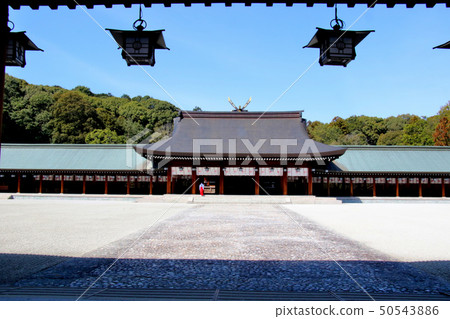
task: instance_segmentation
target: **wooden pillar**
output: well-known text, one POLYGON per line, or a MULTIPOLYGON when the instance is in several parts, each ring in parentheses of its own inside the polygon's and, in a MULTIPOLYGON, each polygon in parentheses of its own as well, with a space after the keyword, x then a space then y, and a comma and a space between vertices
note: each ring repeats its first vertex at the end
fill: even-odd
POLYGON ((22 175, 18 174, 18 182, 17 189, 17 193, 20 193, 21 191, 21 176, 22 175))
POLYGON ((255 195, 260 195, 260 191, 259 186, 260 180, 259 176, 260 177, 259 167, 258 166, 255 170, 255 195))
POLYGON ((86 194, 86 175, 83 175, 83 187, 82 194, 86 194))
POLYGON ((396 197, 399 197, 399 180, 398 176, 394 178, 396 178, 396 197))
POLYGON ((127 195, 130 195, 130 177, 131 176, 127 175, 127 195))
POLYGON ((219 184, 219 194, 223 195, 224 193, 224 169, 223 167, 219 167, 220 171, 219 184))
POLYGON ((283 195, 287 195, 288 193, 288 184, 287 167, 285 168, 283 168, 282 185, 282 193, 283 195))
POLYGON ((354 178, 350 177, 350 196, 352 197, 354 196, 353 183, 353 179, 354 178))
POLYGON ((419 177, 419 197, 422 197, 422 179, 423 178, 419 177))
POLYGON ((330 197, 330 176, 327 176, 327 196, 330 197))
POLYGON ((43 193, 42 192, 43 186, 43 175, 40 175, 39 188, 39 194, 43 193))
POLYGON ((194 167, 192 167, 192 177, 191 181, 192 188, 191 192, 192 194, 196 194, 197 192, 197 185, 196 181, 197 177, 196 168, 194 167))
POLYGON ((9 9, 7 1, 3 1, 0 5, 0 153, 1 151, 1 141, 2 133, 3 125, 2 127, 3 112, 4 94, 5 78, 5 74, 6 54, 8 42, 8 35, 10 31, 8 27, 8 9, 9 9))
POLYGON ((61 175, 60 188, 60 193, 63 194, 64 192, 64 175, 61 175))
POLYGON ((376 197, 376 184, 375 177, 371 177, 373 178, 373 197, 376 197))
POLYGON ((441 189, 442 197, 446 197, 446 193, 445 188, 444 178, 442 176, 441 181, 441 189))
POLYGON ((313 195, 313 183, 312 168, 310 167, 308 167, 308 195, 313 195))
POLYGON ((152 195, 153 193, 153 176, 150 176, 149 189, 149 195, 152 195))
POLYGON ((107 179, 108 176, 105 176, 105 180, 104 187, 105 188, 104 193, 106 196, 108 193, 108 179, 107 181, 108 177, 107 179))
POLYGON ((171 187, 172 181, 172 167, 169 166, 167 172, 167 177, 166 192, 167 194, 171 194, 172 192, 172 185, 171 187))

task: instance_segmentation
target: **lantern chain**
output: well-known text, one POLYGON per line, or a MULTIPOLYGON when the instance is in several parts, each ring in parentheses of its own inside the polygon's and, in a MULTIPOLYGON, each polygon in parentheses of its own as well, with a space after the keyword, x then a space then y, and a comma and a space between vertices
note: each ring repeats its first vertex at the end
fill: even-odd
POLYGON ((142 18, 142 4, 140 4, 139 11, 139 17, 133 24, 133 28, 137 31, 143 31, 147 26, 147 22, 143 19, 142 18))
POLYGON ((334 19, 330 21, 330 26, 335 30, 339 30, 343 28, 345 24, 343 20, 338 18, 337 11, 337 4, 335 4, 335 17, 334 19), (333 24, 334 21, 334 26, 333 24))

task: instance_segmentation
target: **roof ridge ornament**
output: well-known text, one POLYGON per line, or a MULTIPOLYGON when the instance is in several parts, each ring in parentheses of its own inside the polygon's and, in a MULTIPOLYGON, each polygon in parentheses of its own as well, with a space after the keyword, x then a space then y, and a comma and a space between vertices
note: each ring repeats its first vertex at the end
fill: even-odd
POLYGON ((250 104, 250 103, 252 99, 251 96, 243 107, 239 106, 240 107, 236 107, 232 100, 228 96, 228 102, 233 106, 234 110, 231 111, 234 112, 247 112, 249 111, 244 109, 250 104))

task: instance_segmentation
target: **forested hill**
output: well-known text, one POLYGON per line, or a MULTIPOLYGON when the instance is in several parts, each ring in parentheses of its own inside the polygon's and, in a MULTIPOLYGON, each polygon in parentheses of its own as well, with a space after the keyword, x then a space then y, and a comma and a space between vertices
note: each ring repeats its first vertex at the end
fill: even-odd
MULTIPOLYGON (((173 119, 178 113, 178 109, 170 103, 145 96, 130 97, 126 94, 119 98, 108 94, 94 94, 88 87, 78 86, 71 90, 55 86, 32 85, 23 80, 6 75, 2 143, 98 143, 103 144, 126 143, 127 139, 147 128, 152 132, 158 131, 167 134, 173 119)), ((331 123, 308 122, 308 131, 311 137, 320 142, 333 145, 450 145, 450 103, 440 108, 438 114, 429 118, 407 114, 385 118, 362 116, 353 116, 346 119, 335 117, 331 123)))
POLYGON ((450 146, 450 102, 440 108, 436 116, 428 117, 421 117, 416 115, 406 114, 385 118, 362 116, 352 116, 346 119, 336 117, 329 123, 323 123, 316 121, 312 122, 308 122, 308 131, 311 138, 323 143, 333 145, 411 145, 422 146, 427 145, 446 146, 450 146))
POLYGON ((178 114, 178 109, 170 103, 152 98, 148 96, 139 96, 131 98, 126 94, 119 98, 108 94, 93 94, 89 88, 80 85, 69 91, 57 86, 32 85, 23 80, 6 75, 5 86, 2 142, 7 143, 99 143, 103 144, 126 143, 127 139, 147 128, 153 131, 165 128, 172 123, 173 118, 178 114))

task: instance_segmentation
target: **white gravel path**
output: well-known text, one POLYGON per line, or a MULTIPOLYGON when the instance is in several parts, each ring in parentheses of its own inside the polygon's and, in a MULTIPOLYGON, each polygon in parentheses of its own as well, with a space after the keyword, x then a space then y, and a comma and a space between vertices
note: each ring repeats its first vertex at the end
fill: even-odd
POLYGON ((355 204, 333 205, 285 205, 284 207, 293 211, 335 232, 393 257, 401 261, 421 261, 450 260, 450 204, 383 204, 355 204))

